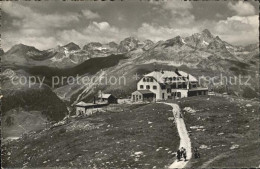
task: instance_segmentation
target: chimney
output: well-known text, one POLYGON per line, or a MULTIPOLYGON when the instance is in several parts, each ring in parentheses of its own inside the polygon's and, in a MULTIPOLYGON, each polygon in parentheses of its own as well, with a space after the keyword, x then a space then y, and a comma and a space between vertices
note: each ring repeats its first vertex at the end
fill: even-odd
POLYGON ((161 73, 164 74, 163 68, 162 70, 161 68, 161 73))
POLYGON ((176 68, 175 71, 176 74, 178 74, 178 68, 176 68))
POLYGON ((98 92, 98 98, 102 98, 102 91, 100 89, 98 92))
POLYGON ((187 82, 188 80, 187 85, 187 89, 189 90, 190 89, 189 84, 190 86, 189 77, 189 73, 187 76, 187 82))
POLYGON ((94 95, 94 98, 93 103, 96 104, 96 99, 94 95))
POLYGON ((182 76, 181 75, 176 67, 175 72, 178 76, 182 76))

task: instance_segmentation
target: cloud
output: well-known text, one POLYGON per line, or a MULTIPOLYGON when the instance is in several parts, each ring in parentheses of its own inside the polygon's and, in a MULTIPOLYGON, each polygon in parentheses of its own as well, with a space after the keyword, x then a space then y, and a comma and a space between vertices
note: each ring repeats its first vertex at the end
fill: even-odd
POLYGON ((22 18, 24 17, 26 13, 33 11, 28 7, 23 6, 16 3, 8 2, 5 3, 2 3, 2 7, 3 11, 4 11, 9 14, 9 15, 13 17, 22 18))
POLYGON ((46 33, 46 36, 43 36, 44 32, 40 32, 36 29, 22 29, 17 32, 9 32, 4 34, 3 42, 3 48, 11 47, 13 45, 18 43, 22 43, 26 45, 33 46, 37 47, 37 48, 42 50, 52 48, 58 45, 64 45, 70 42, 74 42, 82 46, 90 42, 96 42, 107 43, 113 41, 118 42, 127 37, 130 33, 125 30, 117 28, 111 25, 107 22, 96 22, 94 21, 84 28, 80 30, 72 29, 56 31, 54 36, 53 34, 48 34, 48 30, 46 33))
POLYGON ((193 7, 191 3, 192 2, 186 1, 182 1, 178 0, 176 1, 166 1, 162 3, 162 7, 165 9, 170 10, 174 13, 179 10, 183 10, 192 9, 193 7))
POLYGON ((8 14, 13 17, 15 18, 13 24, 14 26, 18 26, 24 28, 31 28, 29 29, 36 28, 42 29, 49 28, 60 28, 65 26, 72 22, 78 22, 79 20, 79 14, 75 13, 71 13, 69 12, 62 14, 54 13, 56 14, 44 14, 38 13, 34 11, 30 8, 24 6, 17 3, 7 2, 8 3, 3 3, 2 9, 8 14))
POLYGON ((251 16, 235 16, 229 17, 225 20, 221 20, 216 23, 215 22, 214 29, 217 34, 221 36, 224 40, 226 40, 231 43, 236 44, 246 44, 251 43, 258 42, 258 38, 259 34, 258 28, 259 24, 258 15, 255 15, 251 16))
POLYGON ((4 50, 8 49, 12 46, 16 44, 21 43, 29 46, 33 46, 37 48, 42 50, 55 47, 56 46, 61 44, 61 43, 56 37, 52 36, 37 36, 39 35, 33 36, 29 36, 21 35, 21 32, 8 32, 4 34, 4 37, 2 37, 2 44, 1 44, 4 50))
POLYGON ((38 6, 25 6, 26 3, 12 2, 6 2, 2 3, 2 9, 7 17, 3 19, 3 23, 8 22, 2 30, 2 45, 5 50, 17 43, 22 43, 34 46, 40 49, 45 49, 52 48, 58 45, 63 45, 72 41, 82 46, 90 42, 99 42, 106 43, 112 41, 118 42, 129 36, 135 36, 143 40, 148 39, 155 41, 170 39, 179 35, 183 37, 199 32, 207 27, 213 34, 218 35, 224 40, 233 44, 242 44, 258 42, 258 16, 254 14, 255 10, 251 4, 246 2, 240 2, 235 3, 227 2, 228 8, 227 13, 214 13, 217 19, 209 19, 200 17, 195 11, 200 9, 189 1, 183 1, 179 0, 169 1, 163 1, 157 1, 149 3, 149 10, 142 10, 138 12, 134 12, 122 9, 121 11, 117 11, 112 15, 107 15, 110 10, 105 10, 89 5, 86 10, 83 5, 78 6, 74 9, 61 7, 56 10, 50 10, 47 12, 43 10, 46 6, 42 9, 38 6), (131 20, 132 17, 136 23, 129 23, 121 22, 131 20), (231 15, 235 13, 236 17, 231 15))
POLYGON ((191 9, 193 7, 191 3, 192 2, 179 0, 171 1, 163 0, 161 1, 150 1, 151 5, 152 4, 158 5, 163 7, 162 8, 169 10, 176 10, 191 9))
POLYGON ((86 10, 82 10, 83 16, 88 19, 95 19, 100 18, 100 15, 97 13, 92 12, 91 10, 85 9, 86 10))
POLYGON ((255 10, 254 6, 247 2, 239 1, 237 3, 233 4, 230 1, 228 4, 228 8, 234 11, 240 16, 246 16, 253 15, 255 14, 255 10))
POLYGON ((246 16, 248 17, 242 16, 235 16, 229 17, 225 20, 220 20, 217 25, 217 30, 222 33, 227 32, 233 31, 231 32, 238 31, 250 31, 254 30, 258 28, 258 16, 256 15, 253 16, 246 16))
MULTIPOLYGON (((72 12, 66 11, 62 12, 57 12, 48 14, 39 12, 32 8, 27 7, 15 2, 7 2, 2 5, 3 11, 13 18, 9 21, 14 29, 10 30, 7 29, 1 33, 3 38, 2 42, 2 46, 5 50, 18 43, 21 43, 34 46, 40 49, 45 49, 54 47, 62 43, 64 38, 56 36, 64 30, 73 30, 72 28, 76 25, 80 25, 83 17, 88 20, 101 17, 97 14, 87 9, 81 11, 81 13, 77 12, 72 12)), ((98 24, 94 24, 97 29, 106 29, 107 25, 106 23, 102 23, 98 24)), ((74 37, 71 37, 70 41, 74 40, 77 41, 74 37)))
POLYGON ((218 13, 216 13, 216 17, 218 18, 222 18, 224 16, 222 14, 218 13))
POLYGON ((82 46, 90 42, 96 42, 107 43, 111 41, 119 42, 121 40, 128 36, 130 34, 126 30, 120 29, 110 25, 108 22, 98 22, 92 21, 87 27, 82 30, 79 31, 74 29, 72 30, 67 30, 61 31, 58 35, 60 40, 67 43, 71 41, 76 38, 78 44, 79 43, 82 46))
POLYGON ((183 28, 181 29, 169 27, 163 26, 157 26, 146 23, 143 23, 141 27, 137 30, 137 36, 143 39, 149 39, 154 41, 165 40, 176 37, 177 36, 188 36, 199 31, 196 27, 190 28, 183 28))
POLYGON ((175 25, 181 26, 186 25, 190 25, 194 22, 195 18, 195 17, 190 11, 193 7, 192 3, 188 1, 185 1, 178 0, 174 1, 165 1, 161 2, 161 1, 156 2, 154 1, 151 3, 157 5, 157 9, 156 7, 153 9, 157 10, 156 9, 162 12, 161 10, 163 10, 165 12, 169 12, 170 14, 169 23, 171 26, 175 25))

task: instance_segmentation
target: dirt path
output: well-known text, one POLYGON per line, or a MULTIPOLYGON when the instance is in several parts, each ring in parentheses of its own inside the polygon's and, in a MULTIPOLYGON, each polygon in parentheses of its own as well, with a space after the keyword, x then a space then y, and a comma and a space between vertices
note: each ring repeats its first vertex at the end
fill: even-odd
MULTIPOLYGON (((172 106, 173 116, 174 114, 176 124, 180 138, 180 148, 183 147, 186 149, 187 153, 187 161, 182 161, 184 160, 178 162, 176 159, 169 167, 170 168, 184 168, 187 164, 189 160, 192 156, 191 146, 191 142, 183 118, 180 118, 180 109, 178 105, 173 103, 163 103, 172 106)), ((177 151, 176 149, 175 151, 177 151)))

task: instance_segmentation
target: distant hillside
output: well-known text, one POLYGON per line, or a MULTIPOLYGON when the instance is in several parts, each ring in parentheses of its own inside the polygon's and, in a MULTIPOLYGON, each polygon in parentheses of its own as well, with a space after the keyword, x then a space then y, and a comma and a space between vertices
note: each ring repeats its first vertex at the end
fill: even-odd
MULTIPOLYGON (((4 97, 1 99, 2 121, 2 129, 3 137, 18 137, 25 133, 39 129, 45 128, 45 122, 56 122, 62 120, 68 113, 67 107, 47 85, 40 86, 39 82, 29 88, 28 83, 24 84, 18 83, 18 79, 14 79, 14 83, 11 81, 12 73, 8 73, 8 71, 5 71, 0 74, 1 80, 1 91, 4 97)), ((29 75, 25 71, 21 70, 12 72, 18 77, 29 75)))
POLYGON ((46 86, 46 85, 40 88, 39 89, 39 85, 36 85, 32 87, 34 88, 26 88, 20 87, 16 89, 13 88, 9 89, 3 89, 1 93, 5 96, 2 99, 2 111, 4 116, 7 111, 19 107, 24 109, 28 111, 35 110, 40 111, 51 121, 58 121, 64 118, 68 111, 65 104, 57 97, 55 93, 52 92, 50 88, 46 86))
POLYGON ((31 67, 23 66, 5 66, 5 68, 11 68, 15 70, 23 70, 29 74, 31 75, 43 77, 43 76, 46 78, 45 83, 51 86, 51 81, 52 77, 57 76, 61 77, 62 76, 66 77, 79 75, 88 74, 92 75, 103 69, 107 68, 112 67, 118 64, 120 60, 125 59, 126 59, 124 55, 120 54, 121 55, 111 55, 107 57, 92 58, 83 62, 83 63, 71 68, 66 68, 62 69, 58 68, 43 66, 35 66, 31 67))

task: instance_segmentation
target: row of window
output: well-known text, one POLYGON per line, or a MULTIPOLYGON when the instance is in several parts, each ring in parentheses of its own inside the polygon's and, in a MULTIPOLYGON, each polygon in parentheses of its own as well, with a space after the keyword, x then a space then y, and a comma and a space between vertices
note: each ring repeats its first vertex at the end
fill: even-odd
MULTIPOLYGON (((176 84, 178 85, 174 84, 170 85, 170 88, 173 89, 186 89, 187 88, 187 84, 183 83, 184 84, 176 84)), ((197 86, 197 84, 192 84, 188 87, 192 88, 196 88, 197 86)), ((166 86, 164 85, 163 84, 162 89, 166 89, 166 86)))
MULTIPOLYGON (((186 89, 187 87, 187 85, 186 84, 182 84, 176 85, 177 84, 174 84, 170 85, 170 88, 167 88, 168 89, 186 89)), ((161 85, 163 86, 161 87, 164 91, 166 88, 167 87, 165 85, 161 85)))
MULTIPOLYGON (((140 89, 144 89, 144 85, 140 85, 140 89)), ((146 89, 150 89, 150 85, 146 85, 146 89)), ((157 86, 154 85, 153 88, 155 91, 157 88, 157 86)))
MULTIPOLYGON (((164 78, 164 81, 170 81, 183 80, 185 81, 187 78, 185 77, 168 77, 164 78)), ((152 82, 155 80, 153 78, 147 77, 148 78, 143 78, 143 82, 152 82)))
MULTIPOLYGON (((170 86, 172 87, 169 89, 180 89, 184 88, 185 90, 187 87, 187 85, 186 84, 180 85, 178 85, 178 88, 177 87, 175 84, 170 86)), ((144 85, 140 85, 140 89, 144 89, 144 85)), ((146 89, 150 89, 150 85, 146 85, 146 89)), ((196 84, 195 84, 190 87, 192 88, 196 88, 196 84)), ((157 88, 157 86, 154 85, 153 88, 155 91, 157 88)), ((162 87, 163 90, 167 88, 166 87, 164 84, 162 87)))
POLYGON ((164 81, 170 81, 183 80, 185 81, 187 78, 185 77, 168 77, 164 78, 164 81))
POLYGON ((155 80, 152 78, 143 78, 143 82, 153 82, 155 80))

